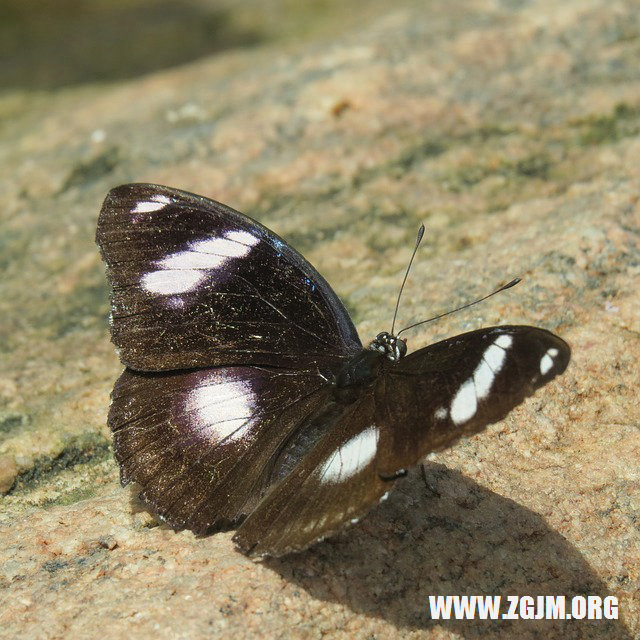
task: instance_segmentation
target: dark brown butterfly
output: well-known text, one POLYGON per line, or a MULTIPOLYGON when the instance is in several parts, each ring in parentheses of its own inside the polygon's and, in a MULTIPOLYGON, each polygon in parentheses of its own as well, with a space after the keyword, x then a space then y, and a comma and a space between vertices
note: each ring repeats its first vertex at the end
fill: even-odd
POLYGON ((276 556, 303 548, 364 516, 391 488, 397 478, 427 455, 504 417, 514 406, 566 369, 570 356, 568 344, 548 331, 528 326, 503 326, 480 329, 445 340, 406 355, 405 341, 385 332, 364 349, 344 306, 320 274, 293 248, 258 222, 217 202, 163 186, 130 183, 109 192, 98 221, 97 237, 112 288, 111 335, 126 368, 115 385, 108 419, 123 483, 136 482, 142 487, 141 497, 166 523, 202 534, 238 526, 234 540, 247 554, 276 556))

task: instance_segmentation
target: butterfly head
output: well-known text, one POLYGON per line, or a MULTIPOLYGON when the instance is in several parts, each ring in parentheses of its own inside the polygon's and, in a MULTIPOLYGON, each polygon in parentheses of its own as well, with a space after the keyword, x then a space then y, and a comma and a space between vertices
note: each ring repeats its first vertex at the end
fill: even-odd
POLYGON ((393 362, 397 362, 406 355, 407 349, 406 341, 388 332, 380 332, 377 336, 369 345, 370 350, 378 351, 384 354, 386 358, 393 362))

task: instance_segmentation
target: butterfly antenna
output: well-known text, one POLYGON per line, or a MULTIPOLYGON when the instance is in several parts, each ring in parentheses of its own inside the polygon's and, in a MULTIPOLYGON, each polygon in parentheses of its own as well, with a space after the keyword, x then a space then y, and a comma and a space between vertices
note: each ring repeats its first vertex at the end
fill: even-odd
POLYGON ((405 273, 404 277, 398 296, 395 308, 390 334, 393 335, 396 320, 398 312, 400 301, 406 281, 418 248, 422 240, 424 234, 425 228, 423 223, 419 229, 417 235, 416 243, 410 260, 405 273))
POLYGON ((521 282, 521 278, 516 278, 489 294, 481 298, 461 306, 457 308, 428 319, 415 323, 404 328, 398 332, 397 336, 406 331, 420 325, 431 322, 446 316, 457 312, 472 306, 481 302, 503 291, 512 287, 521 282))

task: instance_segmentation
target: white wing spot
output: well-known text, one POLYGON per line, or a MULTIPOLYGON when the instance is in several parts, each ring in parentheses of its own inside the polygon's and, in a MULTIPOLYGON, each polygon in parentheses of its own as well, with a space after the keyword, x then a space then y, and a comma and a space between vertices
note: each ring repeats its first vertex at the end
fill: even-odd
POLYGON ((219 255, 215 255, 204 253, 199 253, 191 251, 183 251, 171 255, 155 263, 163 269, 180 269, 185 270, 214 269, 219 267, 227 260, 219 255))
POLYGON ((480 363, 474 372, 473 377, 476 399, 479 400, 487 397, 495 379, 496 374, 502 369, 506 356, 506 352, 504 347, 497 344, 499 340, 505 345, 512 342, 511 336, 506 335, 502 335, 491 345, 485 350, 480 363), (503 340, 503 338, 508 338, 508 340, 503 340))
POLYGON ((485 362, 492 370, 494 374, 497 374, 502 368, 506 355, 506 351, 502 347, 492 344, 485 351, 482 357, 485 362))
POLYGON ((477 401, 484 398, 488 395, 496 375, 493 370, 483 358, 474 372, 473 377, 473 382, 477 401))
POLYGON ((134 213, 146 213, 155 211, 164 208, 165 204, 161 203, 154 202, 148 201, 138 202, 135 207, 132 211, 134 213))
MULTIPOLYGON (((461 385, 454 398, 451 405, 451 418, 455 424, 461 424, 471 419, 477 411, 477 403, 488 396, 497 374, 503 367, 506 356, 506 350, 510 348, 513 342, 513 337, 508 334, 501 334, 484 352, 481 359, 472 376, 461 385)), ((435 415, 436 419, 440 417, 438 408, 435 415)))
POLYGON ((501 334, 494 342, 494 344, 506 350, 512 345, 513 341, 513 337, 508 334, 501 334))
POLYGON ((244 257, 250 252, 251 247, 245 244, 240 243, 231 239, 214 237, 192 243, 190 247, 192 251, 207 254, 214 254, 220 257, 233 258, 244 257))
POLYGON ((379 432, 375 425, 368 428, 352 438, 339 448, 326 460, 321 469, 321 483, 334 483, 343 482, 365 468, 373 459, 376 453, 379 432))
POLYGON ((551 348, 547 350, 547 354, 551 357, 553 358, 555 357, 559 354, 559 350, 555 348, 551 348))
POLYGON ((193 289, 205 275, 195 270, 166 270, 154 271, 146 274, 142 277, 141 284, 147 291, 164 295, 170 295, 182 293, 193 289))
POLYGON ((150 199, 150 201, 144 201, 138 202, 132 211, 134 213, 146 213, 160 210, 172 202, 169 197, 159 194, 157 194, 150 199))
POLYGON ((558 350, 554 348, 550 348, 540 360, 540 374, 545 375, 553 368, 554 364, 553 356, 558 354, 558 350))
POLYGON ((225 233, 225 237, 230 240, 235 242, 244 244, 249 246, 253 246, 259 243, 260 239, 249 232, 242 230, 238 230, 236 231, 230 231, 225 233))
MULTIPOLYGON (((188 249, 174 253, 155 262, 156 270, 143 275, 141 279, 141 286, 151 293, 165 295, 171 295, 183 293, 193 290, 206 277, 211 275, 203 272, 222 269, 232 259, 244 257, 251 251, 251 246, 260 240, 245 231, 226 231, 226 238, 212 237, 190 243, 188 249)), ((137 207, 145 206, 144 211, 153 211, 171 202, 164 196, 156 196, 157 202, 138 203, 135 211, 143 211, 137 207)))
POLYGON ((447 409, 443 407, 439 407, 434 413, 434 417, 439 420, 443 420, 447 418, 448 413, 447 409))
POLYGON ((195 421, 194 428, 211 442, 216 443, 226 438, 232 441, 238 440, 245 436, 251 425, 256 399, 249 381, 233 378, 221 379, 217 376, 213 383, 197 387, 191 391, 187 397, 184 407, 186 412, 195 414, 195 421))
POLYGON ((452 402, 450 415, 455 424, 461 424, 468 421, 475 415, 477 408, 477 400, 473 378, 470 378, 461 385, 452 402))

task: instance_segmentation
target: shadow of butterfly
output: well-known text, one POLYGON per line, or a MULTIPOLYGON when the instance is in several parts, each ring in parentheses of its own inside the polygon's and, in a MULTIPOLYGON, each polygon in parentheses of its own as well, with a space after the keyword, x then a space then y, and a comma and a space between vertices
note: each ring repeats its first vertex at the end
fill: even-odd
POLYGON ((126 368, 114 386, 108 420, 123 484, 136 481, 142 488, 140 496, 167 524, 202 534, 238 526, 234 540, 246 554, 276 556, 302 549, 363 517, 391 489, 396 479, 425 456, 499 420, 534 391, 564 371, 571 355, 567 343, 544 329, 525 326, 490 327, 455 336, 407 355, 405 341, 383 332, 365 349, 342 303, 321 275, 294 249, 258 222, 217 202, 163 186, 133 183, 115 188, 107 196, 98 221, 97 238, 112 289, 111 337, 126 368))

